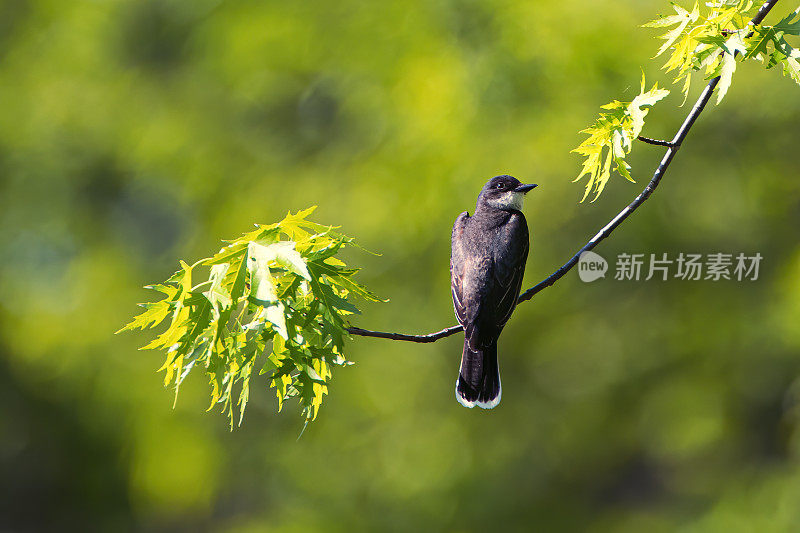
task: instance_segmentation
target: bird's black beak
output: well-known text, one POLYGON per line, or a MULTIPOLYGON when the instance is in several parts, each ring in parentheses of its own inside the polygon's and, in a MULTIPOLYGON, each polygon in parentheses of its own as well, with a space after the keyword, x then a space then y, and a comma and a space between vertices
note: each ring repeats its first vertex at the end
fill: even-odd
POLYGON ((533 189, 537 187, 537 184, 522 184, 520 185, 514 189, 515 192, 519 192, 526 193, 533 189))

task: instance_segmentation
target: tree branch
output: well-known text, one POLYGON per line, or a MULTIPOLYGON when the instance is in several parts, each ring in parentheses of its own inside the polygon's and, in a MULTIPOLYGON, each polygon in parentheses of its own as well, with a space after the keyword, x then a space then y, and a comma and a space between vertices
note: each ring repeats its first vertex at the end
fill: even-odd
MULTIPOLYGON (((642 192, 627 206, 621 211, 565 263, 552 274, 519 296, 518 303, 525 302, 542 290, 552 285, 561 278, 578 263, 581 254, 594 248, 646 201, 657 187, 690 130, 708 103, 721 78, 717 76, 708 83, 672 140, 668 142, 639 137, 643 141, 652 144, 667 146, 668 148, 653 176, 642 192)), ((437 332, 423 335, 412 335, 374 331, 353 327, 347 328, 348 333, 353 335, 423 343, 434 342, 462 331, 463 327, 458 324, 437 332)), ((767 0, 751 20, 750 25, 758 25, 779 0, 767 0)))
POLYGON ((430 343, 449 336, 464 330, 461 325, 455 325, 437 332, 423 335, 414 335, 395 333, 391 333, 367 330, 356 327, 351 327, 347 328, 348 334, 360 336, 382 338, 393 340, 397 340, 421 343, 430 343))

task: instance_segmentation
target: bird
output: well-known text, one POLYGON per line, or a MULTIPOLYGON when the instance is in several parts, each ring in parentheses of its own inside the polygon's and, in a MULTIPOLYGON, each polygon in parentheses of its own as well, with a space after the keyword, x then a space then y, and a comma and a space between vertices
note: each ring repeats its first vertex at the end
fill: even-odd
POLYGON ((490 179, 481 190, 473 216, 466 211, 458 216, 453 227, 451 242, 451 290, 456 318, 463 327, 465 335, 460 367, 455 389, 456 399, 464 407, 492 409, 500 403, 502 392, 497 355, 497 340, 516 305, 520 290, 529 249, 529 232, 526 219, 522 211, 524 197, 537 184, 524 184, 512 176, 500 175, 490 179))

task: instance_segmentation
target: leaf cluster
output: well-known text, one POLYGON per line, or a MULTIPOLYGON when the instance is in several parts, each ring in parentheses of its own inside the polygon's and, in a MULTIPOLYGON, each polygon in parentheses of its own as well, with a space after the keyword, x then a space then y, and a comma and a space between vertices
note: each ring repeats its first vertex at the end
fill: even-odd
MULTIPOLYGON (((655 57, 669 53, 663 69, 675 75, 674 82, 680 84, 685 100, 689 93, 692 74, 701 70, 707 79, 719 76, 716 103, 720 103, 728 92, 739 60, 754 59, 761 61, 767 69, 780 66, 783 73, 800 85, 800 52, 786 40, 787 36, 800 36, 800 7, 773 26, 749 24, 759 7, 751 0, 715 0, 701 5, 696 1, 691 11, 672 3, 675 14, 660 17, 645 24, 644 27, 665 29, 659 37, 663 42, 655 57)), ((573 151, 585 156, 577 181, 588 175, 589 178, 582 201, 594 190, 596 200, 604 189, 613 170, 630 181, 634 181, 625 158, 632 148, 632 142, 641 132, 648 107, 665 97, 669 91, 655 87, 645 93, 643 78, 641 93, 631 102, 614 101, 601 107, 605 110, 591 127, 580 132, 590 135, 573 151)))
POLYGON ((645 24, 644 27, 659 28, 670 28, 658 38, 664 40, 655 57, 659 57, 669 50, 672 50, 663 67, 666 71, 676 73, 674 83, 681 83, 685 101, 691 86, 691 75, 697 71, 704 71, 706 78, 721 77, 717 95, 717 104, 722 101, 729 87, 736 68, 735 54, 746 52, 748 35, 751 30, 749 23, 759 7, 751 0, 722 0, 705 3, 701 9, 699 2, 695 2, 693 9, 689 11, 676 4, 672 4, 676 15, 662 16, 645 24))
POLYGON ((791 46, 786 40, 787 35, 796 37, 800 35, 800 7, 773 26, 756 26, 754 35, 749 41, 745 58, 753 58, 762 62, 768 70, 780 64, 783 75, 788 76, 800 85, 800 50, 791 46))
POLYGON ((630 102, 621 102, 616 100, 600 107, 607 112, 601 112, 594 125, 580 132, 590 136, 572 151, 585 156, 581 173, 574 181, 578 181, 585 176, 589 177, 582 200, 583 202, 593 190, 595 195, 592 201, 596 200, 604 189, 610 177, 613 163, 615 170, 631 182, 635 182, 629 171, 630 167, 625 160, 626 155, 630 153, 633 143, 640 134, 644 125, 644 119, 648 112, 649 108, 669 94, 669 89, 660 89, 656 83, 649 91, 645 91, 645 79, 642 75, 640 93, 630 102))
POLYGON ((255 230, 231 241, 215 255, 200 260, 191 265, 181 261, 179 270, 164 283, 145 287, 164 295, 160 301, 140 304, 146 310, 119 331, 156 327, 169 318, 169 327, 143 348, 166 351, 164 385, 174 384, 176 399, 182 382, 193 368, 201 369, 211 383, 211 409, 218 404, 227 415, 233 428, 238 405, 238 421, 240 425, 249 398, 250 380, 254 370, 268 379, 276 393, 279 412, 287 398, 298 397, 306 423, 315 419, 328 388, 332 367, 352 364, 344 357, 344 341, 348 316, 360 312, 352 301, 355 295, 369 301, 382 301, 352 278, 358 269, 350 268, 336 256, 343 248, 354 244, 353 239, 325 226, 307 220, 313 208, 288 215, 279 223, 257 226, 255 230))

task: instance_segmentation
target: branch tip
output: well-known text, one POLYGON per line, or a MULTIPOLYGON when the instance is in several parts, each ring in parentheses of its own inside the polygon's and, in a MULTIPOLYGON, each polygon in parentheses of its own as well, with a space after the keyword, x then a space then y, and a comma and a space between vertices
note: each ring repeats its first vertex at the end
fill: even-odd
POLYGON ((647 144, 670 147, 673 148, 678 146, 676 143, 669 141, 662 140, 645 137, 641 135, 637 137, 637 140, 641 141, 647 144))

